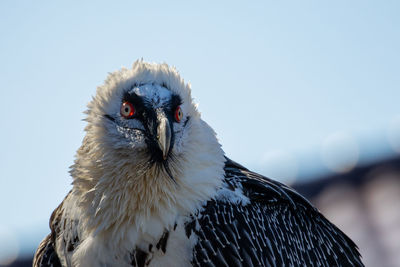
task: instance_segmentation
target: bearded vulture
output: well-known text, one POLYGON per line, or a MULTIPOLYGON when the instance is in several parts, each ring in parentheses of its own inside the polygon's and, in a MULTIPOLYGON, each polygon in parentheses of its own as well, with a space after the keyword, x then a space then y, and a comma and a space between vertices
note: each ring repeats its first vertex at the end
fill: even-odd
POLYGON ((88 105, 86 133, 70 171, 73 181, 71 190, 52 214, 50 221, 51 233, 40 243, 34 258, 34 267, 55 266, 119 266, 213 266, 363 266, 356 244, 327 219, 304 198, 289 187, 251 171, 226 157, 213 130, 201 117, 197 107, 192 98, 190 85, 186 84, 175 69, 165 64, 147 63, 140 59, 134 63, 132 68, 125 68, 110 74, 103 85, 98 87, 96 95, 88 105))

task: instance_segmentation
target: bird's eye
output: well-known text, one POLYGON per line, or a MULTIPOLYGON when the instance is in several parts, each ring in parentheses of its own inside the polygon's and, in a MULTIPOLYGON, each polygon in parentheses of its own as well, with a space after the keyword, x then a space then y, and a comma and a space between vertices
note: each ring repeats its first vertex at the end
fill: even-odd
POLYGON ((180 106, 179 105, 176 109, 175 114, 175 119, 178 123, 179 122, 181 121, 183 117, 183 113, 180 106))
POLYGON ((133 105, 129 102, 123 102, 123 105, 122 103, 120 111, 121 115, 125 118, 129 118, 132 117, 135 113, 135 109, 133 105))

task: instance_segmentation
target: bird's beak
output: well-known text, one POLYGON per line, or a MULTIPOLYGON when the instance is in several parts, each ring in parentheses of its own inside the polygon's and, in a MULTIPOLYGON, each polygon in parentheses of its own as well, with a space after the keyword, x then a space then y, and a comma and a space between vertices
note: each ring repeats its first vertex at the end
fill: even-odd
POLYGON ((171 141, 171 130, 168 119, 164 116, 160 115, 162 116, 158 116, 157 137, 157 142, 162 152, 163 158, 165 160, 167 159, 171 141))

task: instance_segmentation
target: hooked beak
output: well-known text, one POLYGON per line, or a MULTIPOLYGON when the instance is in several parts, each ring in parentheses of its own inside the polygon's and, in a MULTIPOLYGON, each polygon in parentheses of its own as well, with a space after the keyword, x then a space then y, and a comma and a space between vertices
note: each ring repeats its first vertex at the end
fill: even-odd
POLYGON ((163 160, 167 159, 170 147, 171 139, 171 130, 168 119, 164 116, 160 115, 162 116, 158 116, 157 137, 156 135, 158 145, 160 149, 162 152, 163 160))

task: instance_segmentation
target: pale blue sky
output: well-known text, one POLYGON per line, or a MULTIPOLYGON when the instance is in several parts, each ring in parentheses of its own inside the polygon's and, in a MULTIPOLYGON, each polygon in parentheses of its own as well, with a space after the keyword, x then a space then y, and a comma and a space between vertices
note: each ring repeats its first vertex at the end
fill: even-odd
POLYGON ((130 66, 137 58, 157 62, 166 62, 177 67, 184 79, 192 84, 193 94, 205 119, 215 130, 228 156, 245 165, 270 176, 285 179, 286 166, 292 166, 297 177, 304 177, 307 173, 328 171, 321 158, 321 149, 332 134, 339 132, 344 133, 356 144, 361 159, 375 158, 393 153, 386 138, 387 131, 399 115, 400 89, 400 3, 395 1, 264 1, 249 3, 228 1, 192 3, 185 1, 107 1, 24 1, 0 1, 0 79, 1 85, 0 98, 2 121, 0 163, 0 230, 17 235, 23 249, 32 248, 47 231, 47 221, 51 213, 71 187, 68 171, 83 137, 85 106, 109 72, 124 66, 130 66))

